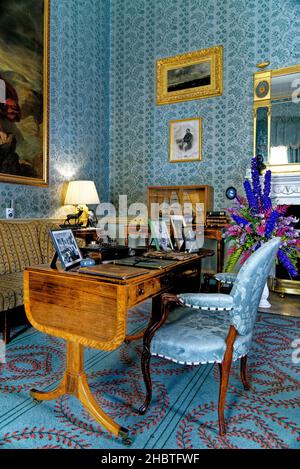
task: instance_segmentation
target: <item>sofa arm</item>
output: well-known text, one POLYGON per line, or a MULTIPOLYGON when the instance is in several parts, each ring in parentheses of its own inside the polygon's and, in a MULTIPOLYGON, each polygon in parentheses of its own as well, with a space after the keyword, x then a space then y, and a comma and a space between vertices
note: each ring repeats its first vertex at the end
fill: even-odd
POLYGON ((207 310, 225 310, 229 311, 233 309, 233 297, 229 295, 225 294, 217 293, 186 293, 177 295, 179 302, 184 306, 198 309, 207 310))

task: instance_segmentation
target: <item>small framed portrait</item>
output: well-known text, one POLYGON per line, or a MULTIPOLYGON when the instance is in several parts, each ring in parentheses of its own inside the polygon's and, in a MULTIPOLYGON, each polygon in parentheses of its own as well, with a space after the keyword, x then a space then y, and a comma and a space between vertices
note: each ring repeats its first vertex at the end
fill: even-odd
POLYGON ((223 46, 215 46, 210 48, 194 51, 172 57, 157 59, 157 105, 170 104, 176 102, 212 97, 222 95, 223 81, 222 75, 223 59, 223 46))
POLYGON ((63 229, 59 230, 50 230, 50 235, 55 248, 64 270, 69 270, 69 269, 80 265, 80 262, 83 258, 73 233, 71 229, 63 229))
POLYGON ((170 130, 170 162, 175 163, 179 162, 200 161, 202 156, 201 154, 202 138, 202 118, 190 118, 179 120, 169 122, 170 130))
POLYGON ((186 223, 183 216, 181 215, 170 215, 171 222, 173 233, 175 244, 178 251, 179 251, 183 248, 184 242, 184 228, 186 227, 186 223))
POLYGON ((151 238, 151 240, 153 240, 157 250, 164 251, 172 251, 173 249, 173 245, 171 240, 169 231, 165 220, 150 220, 151 238))
POLYGON ((198 244, 196 231, 190 226, 186 226, 183 231, 184 231, 185 251, 190 252, 198 252, 200 247, 198 244))

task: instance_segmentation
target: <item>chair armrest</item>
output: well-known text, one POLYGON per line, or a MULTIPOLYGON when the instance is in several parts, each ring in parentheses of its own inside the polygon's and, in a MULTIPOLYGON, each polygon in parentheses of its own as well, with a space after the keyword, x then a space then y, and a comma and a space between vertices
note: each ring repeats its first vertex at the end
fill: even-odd
POLYGON ((181 305, 188 307, 199 309, 208 310, 226 310, 228 311, 233 309, 233 298, 231 295, 218 293, 185 293, 177 295, 179 301, 181 305))
POLYGON ((237 274, 233 273, 221 272, 223 273, 218 273, 214 275, 214 278, 222 283, 231 285, 235 283, 237 276, 237 274))

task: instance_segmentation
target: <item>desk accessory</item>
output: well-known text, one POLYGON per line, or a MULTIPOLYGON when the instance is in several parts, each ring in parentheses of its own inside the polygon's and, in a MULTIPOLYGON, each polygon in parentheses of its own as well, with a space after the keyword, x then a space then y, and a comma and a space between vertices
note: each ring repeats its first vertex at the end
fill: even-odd
POLYGON ((64 270, 68 270, 77 266, 79 266, 83 258, 75 238, 72 231, 69 227, 68 229, 50 230, 50 236, 56 251, 51 263, 51 268, 56 268, 56 263, 58 258, 59 258, 64 269, 64 270))
MULTIPOLYGON (((194 253, 180 252, 175 251, 167 253, 159 251, 150 251, 143 254, 143 256, 147 258, 159 259, 172 260, 177 261, 181 261, 198 257, 198 253, 194 253)), ((201 252, 201 249, 198 251, 201 252)))
POLYGON ((77 181, 69 181, 68 187, 64 203, 67 205, 73 205, 77 206, 77 217, 76 213, 67 215, 64 225, 71 224, 69 220, 74 220, 77 227, 82 226, 86 227, 89 226, 94 226, 97 222, 97 218, 94 211, 88 209, 87 205, 98 205, 100 202, 97 191, 95 185, 94 181, 79 180, 77 181))
POLYGON ((124 265, 141 268, 152 269, 163 269, 172 265, 176 263, 176 261, 172 260, 163 260, 160 258, 153 259, 149 258, 141 257, 132 257, 130 258, 125 258, 121 260, 118 260, 114 261, 115 266, 116 265, 124 265))
POLYGON ((95 266, 87 267, 83 267, 79 268, 79 273, 81 273, 109 278, 119 279, 124 280, 142 275, 149 273, 149 270, 142 270, 138 268, 129 266, 123 266, 112 264, 100 264, 95 266))
POLYGON ((91 266, 95 265, 95 260, 90 258, 85 258, 80 261, 80 266, 83 267, 91 266))

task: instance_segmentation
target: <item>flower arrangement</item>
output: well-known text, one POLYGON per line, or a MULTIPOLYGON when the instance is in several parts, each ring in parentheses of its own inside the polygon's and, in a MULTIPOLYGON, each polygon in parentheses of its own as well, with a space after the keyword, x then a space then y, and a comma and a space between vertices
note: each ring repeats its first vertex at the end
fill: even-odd
POLYGON ((298 276, 297 266, 297 262, 300 257, 300 238, 295 226, 298 220, 292 216, 284 216, 289 205, 277 205, 273 207, 270 196, 271 188, 271 171, 267 170, 264 176, 263 189, 260 182, 259 165, 257 157, 253 157, 251 164, 251 171, 252 187, 249 179, 245 179, 244 186, 246 197, 237 195, 235 207, 227 209, 232 219, 231 223, 225 227, 226 229, 224 236, 226 242, 232 241, 233 245, 228 250, 228 257, 225 270, 230 273, 238 261, 242 264, 250 257, 251 253, 258 249, 262 244, 275 237, 280 237, 282 241, 277 254, 277 260, 287 271, 292 278, 298 276))

